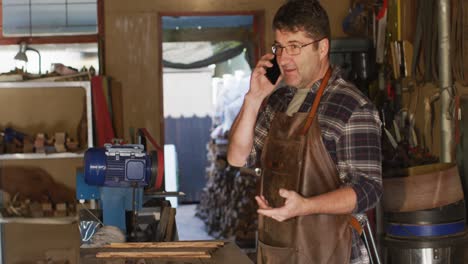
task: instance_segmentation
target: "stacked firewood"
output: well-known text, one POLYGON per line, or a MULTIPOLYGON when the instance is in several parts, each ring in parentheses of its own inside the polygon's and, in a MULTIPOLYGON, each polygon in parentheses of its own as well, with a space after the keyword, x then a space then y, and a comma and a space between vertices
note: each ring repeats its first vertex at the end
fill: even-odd
POLYGON ((256 193, 256 177, 252 171, 247 169, 228 166, 226 158, 226 153, 227 143, 225 139, 208 143, 208 159, 211 163, 207 169, 207 183, 201 195, 200 203, 197 208, 197 216, 204 221, 209 234, 217 238, 235 238, 236 242, 241 246, 252 246, 255 242, 255 233, 257 229, 257 206, 254 198, 256 193))

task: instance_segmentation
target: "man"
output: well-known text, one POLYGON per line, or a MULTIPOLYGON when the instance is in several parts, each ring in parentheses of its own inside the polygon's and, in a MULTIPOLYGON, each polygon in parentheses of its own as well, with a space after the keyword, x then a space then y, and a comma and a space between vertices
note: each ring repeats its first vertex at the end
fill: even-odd
POLYGON ((259 234, 258 263, 369 263, 369 258, 351 215, 363 213, 377 204, 382 194, 380 139, 380 121, 376 109, 354 86, 341 78, 339 69, 330 67, 329 57, 330 45, 330 28, 327 14, 318 1, 308 0, 287 1, 276 13, 273 23, 275 39, 272 49, 281 70, 281 76, 274 85, 265 76, 266 68, 272 67, 273 54, 266 54, 260 59, 252 73, 249 90, 245 97, 243 105, 231 129, 228 157, 229 163, 234 166, 249 166, 261 168, 261 195, 256 197, 259 208, 259 234))

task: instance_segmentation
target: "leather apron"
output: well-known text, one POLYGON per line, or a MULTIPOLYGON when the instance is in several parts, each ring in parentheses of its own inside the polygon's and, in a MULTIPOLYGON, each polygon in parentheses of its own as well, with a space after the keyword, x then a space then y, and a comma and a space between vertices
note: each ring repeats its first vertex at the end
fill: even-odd
MULTIPOLYGON (((276 113, 271 125, 262 153, 261 160, 262 173, 261 182, 261 192, 272 207, 279 207, 284 205, 284 198, 280 197, 278 192, 280 188, 295 191, 305 197, 311 197, 332 191, 340 187, 340 181, 335 164, 329 155, 322 141, 321 132, 316 113, 322 94, 332 73, 330 68, 323 79, 311 110, 309 113, 296 113, 291 117, 283 113, 276 113)), ((350 215, 331 215, 319 214, 315 215, 300 216, 280 222, 262 215, 259 216, 259 239, 257 263, 277 264, 290 263, 336 264, 349 263, 351 250, 351 236, 350 215)))

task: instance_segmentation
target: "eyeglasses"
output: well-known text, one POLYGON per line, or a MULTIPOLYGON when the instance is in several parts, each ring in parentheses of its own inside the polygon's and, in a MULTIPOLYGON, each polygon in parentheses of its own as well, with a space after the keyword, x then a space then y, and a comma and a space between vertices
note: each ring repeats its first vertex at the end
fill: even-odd
POLYGON ((318 42, 324 39, 325 38, 321 38, 319 39, 306 44, 300 45, 302 44, 291 44, 286 46, 282 46, 278 44, 273 44, 271 48, 273 53, 278 56, 281 56, 284 49, 285 49, 287 54, 292 56, 301 54, 300 53, 302 48, 318 42))

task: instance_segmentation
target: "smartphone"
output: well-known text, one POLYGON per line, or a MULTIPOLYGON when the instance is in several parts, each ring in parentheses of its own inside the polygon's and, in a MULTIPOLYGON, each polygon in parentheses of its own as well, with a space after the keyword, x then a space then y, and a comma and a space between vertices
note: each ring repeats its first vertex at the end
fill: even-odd
POLYGON ((279 66, 277 62, 276 57, 269 61, 274 65, 272 67, 266 68, 266 73, 265 75, 272 84, 276 84, 277 81, 281 73, 279 66))

